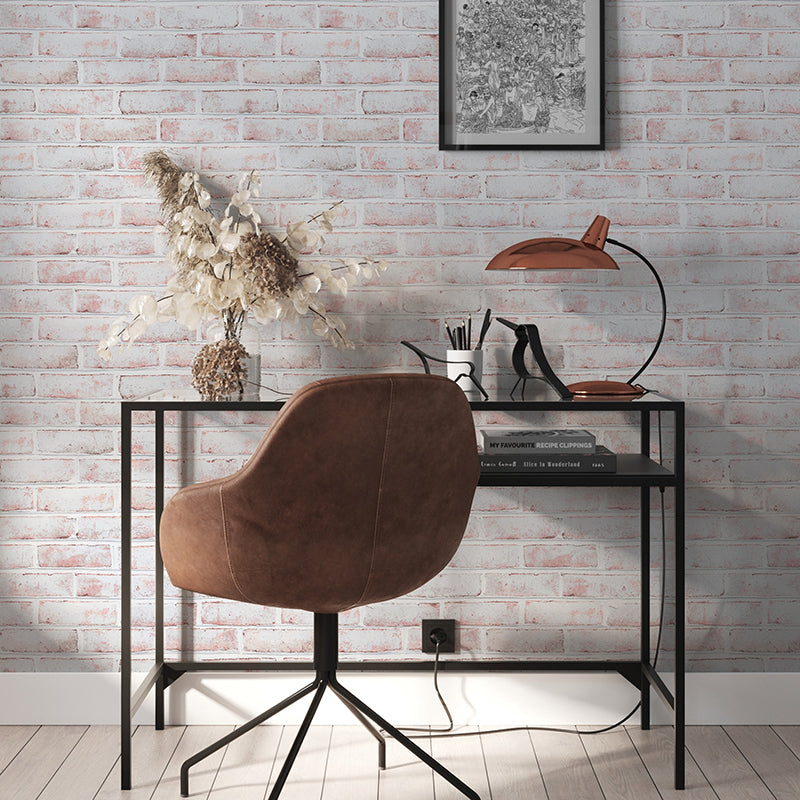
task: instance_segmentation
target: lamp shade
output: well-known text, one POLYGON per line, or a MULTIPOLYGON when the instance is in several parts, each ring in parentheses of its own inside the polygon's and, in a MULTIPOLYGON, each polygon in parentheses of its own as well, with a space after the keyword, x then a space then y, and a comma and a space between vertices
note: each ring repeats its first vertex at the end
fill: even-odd
POLYGON ((603 250, 610 222, 606 217, 597 216, 584 235, 581 240, 566 238, 538 238, 515 244, 494 256, 486 267, 487 270, 524 269, 605 269, 618 270, 619 266, 614 259, 603 250))

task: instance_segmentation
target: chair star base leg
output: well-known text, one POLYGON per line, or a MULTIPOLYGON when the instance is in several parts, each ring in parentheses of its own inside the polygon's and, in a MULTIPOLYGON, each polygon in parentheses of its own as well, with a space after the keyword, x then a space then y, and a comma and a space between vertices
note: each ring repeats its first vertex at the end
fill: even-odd
POLYGON ((372 709, 339 684, 334 674, 330 679, 331 689, 346 700, 405 747, 464 795, 472 800, 481 800, 478 794, 396 728, 381 717, 372 709))
POLYGON ((331 689, 353 715, 376 740, 378 743, 378 765, 381 770, 386 769, 386 741, 384 737, 369 721, 363 714, 345 698, 341 695, 335 687, 331 685, 331 689))
POLYGON ((188 778, 189 769, 215 752, 246 733, 272 716, 280 712, 316 689, 323 682, 318 679, 305 687, 233 731, 192 756, 183 763, 180 770, 180 791, 181 797, 189 797, 188 778))
POLYGON ((327 680, 322 680, 319 685, 287 756, 270 794, 268 800, 277 800, 282 790, 301 747, 328 684, 327 680))

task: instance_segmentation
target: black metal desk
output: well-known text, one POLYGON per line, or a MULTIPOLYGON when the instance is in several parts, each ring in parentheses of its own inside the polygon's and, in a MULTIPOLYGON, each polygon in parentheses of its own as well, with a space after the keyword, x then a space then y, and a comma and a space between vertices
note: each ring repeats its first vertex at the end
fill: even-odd
MULTIPOLYGON (((531 400, 527 401, 495 400, 470 403, 475 412, 630 412, 639 428, 639 452, 619 454, 616 473, 482 473, 480 486, 511 486, 640 487, 641 574, 640 656, 638 660, 599 660, 471 661, 449 660, 440 663, 440 669, 450 671, 616 671, 641 691, 641 728, 649 729, 651 687, 672 713, 674 721, 674 773, 676 790, 685 787, 685 588, 684 584, 685 516, 685 404, 653 393, 634 400, 531 400), (652 662, 650 639, 650 494, 653 487, 674 490, 674 574, 673 597, 675 608, 674 691, 670 691, 652 662), (651 424, 653 415, 661 412, 673 414, 674 449, 671 470, 651 459, 651 424)), ((164 662, 164 571, 158 544, 158 526, 164 503, 164 412, 170 411, 278 411, 284 401, 210 402, 176 399, 162 393, 121 403, 121 781, 122 790, 131 788, 131 718, 154 686, 156 729, 164 727, 164 690, 187 671, 278 670, 311 670, 311 662, 205 662, 188 661, 164 662), (155 415, 155 662, 137 691, 131 695, 131 540, 132 518, 132 414, 141 412, 155 415)), ((381 662, 340 663, 340 670, 377 671, 432 670, 431 662, 381 662)))

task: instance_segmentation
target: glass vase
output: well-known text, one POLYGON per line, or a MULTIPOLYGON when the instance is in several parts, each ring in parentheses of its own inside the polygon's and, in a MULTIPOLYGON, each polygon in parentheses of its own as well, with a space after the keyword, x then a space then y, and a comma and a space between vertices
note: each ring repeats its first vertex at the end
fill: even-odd
POLYGON ((240 340, 248 355, 242 359, 242 366, 247 371, 243 385, 243 390, 239 396, 231 399, 252 400, 260 400, 261 373, 260 330, 256 324, 248 321, 244 324, 240 340))

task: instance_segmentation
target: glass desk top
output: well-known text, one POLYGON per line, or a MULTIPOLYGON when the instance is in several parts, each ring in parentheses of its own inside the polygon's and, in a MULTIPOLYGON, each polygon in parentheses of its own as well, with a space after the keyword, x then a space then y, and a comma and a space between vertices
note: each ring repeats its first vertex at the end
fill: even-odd
MULTIPOLYGON (((551 410, 629 410, 644 411, 649 410, 675 410, 685 403, 656 392, 649 392, 641 396, 632 398, 606 397, 576 398, 563 400, 554 395, 547 398, 527 399, 494 393, 490 393, 489 400, 469 400, 473 410, 523 410, 528 409, 551 410)), ((260 408, 267 410, 280 407, 291 397, 291 393, 285 394, 263 390, 259 400, 235 400, 215 401, 203 400, 193 388, 161 390, 141 396, 122 400, 122 404, 133 408, 175 410, 183 408, 197 410, 254 410, 260 408)))

